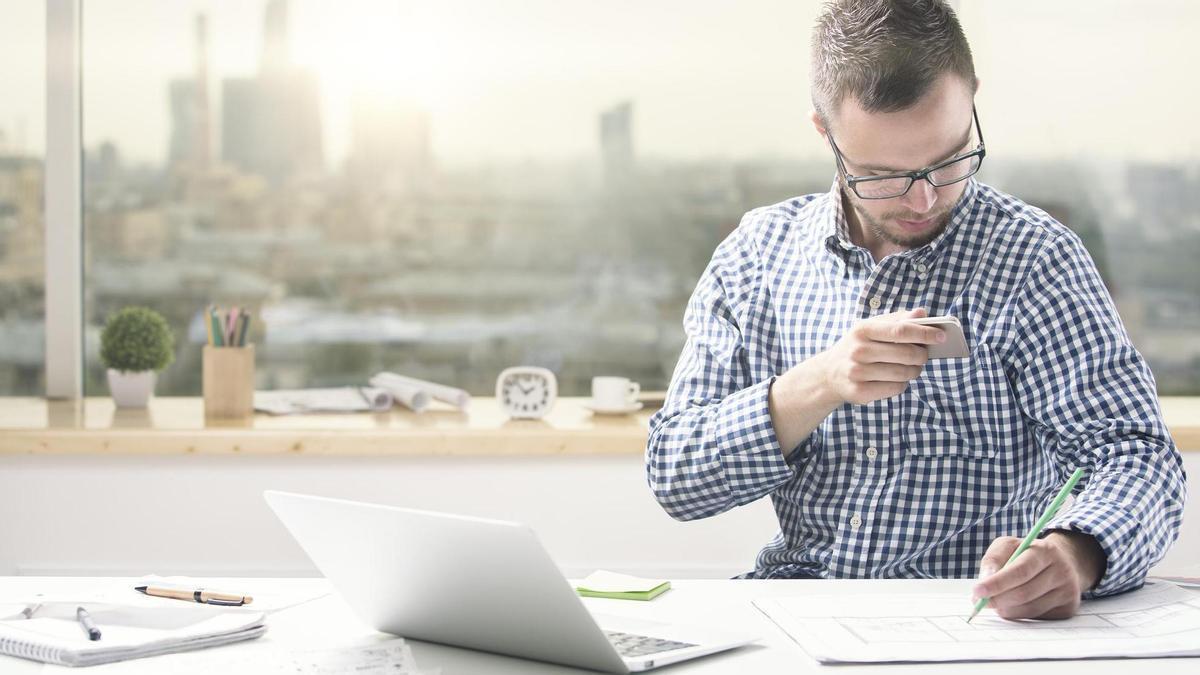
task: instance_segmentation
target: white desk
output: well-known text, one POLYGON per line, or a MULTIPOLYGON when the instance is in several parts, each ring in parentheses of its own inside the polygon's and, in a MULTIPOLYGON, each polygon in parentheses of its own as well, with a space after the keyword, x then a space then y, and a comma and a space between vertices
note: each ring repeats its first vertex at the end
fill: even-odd
MULTIPOLYGON (((949 583, 962 588, 965 611, 970 581, 755 581, 685 580, 673 582, 673 589, 650 603, 585 598, 594 611, 659 620, 721 624, 757 631, 763 638, 758 644, 652 672, 677 673, 822 673, 826 675, 956 672, 1012 673, 1018 667, 1023 675, 1128 673, 1133 669, 1157 673, 1193 672, 1200 661, 1195 659, 1105 660, 1009 663, 919 664, 856 666, 822 666, 811 660, 784 633, 749 604, 754 598, 804 595, 808 593, 922 593, 949 583)), ((314 649, 344 647, 376 641, 382 636, 360 622, 336 594, 274 614, 267 620, 268 632, 261 639, 217 648, 239 654, 283 648, 314 649)), ((418 665, 423 669, 441 668, 443 675, 473 674, 526 675, 592 672, 410 640, 418 665)), ((0 600, 35 592, 67 592, 95 587, 99 579, 51 577, 0 577, 0 600)), ((328 587, 323 579, 206 579, 209 586, 258 594, 292 590, 301 595, 328 587)), ((88 673, 88 669, 58 668, 0 655, 0 674, 15 675, 30 673, 88 673)))

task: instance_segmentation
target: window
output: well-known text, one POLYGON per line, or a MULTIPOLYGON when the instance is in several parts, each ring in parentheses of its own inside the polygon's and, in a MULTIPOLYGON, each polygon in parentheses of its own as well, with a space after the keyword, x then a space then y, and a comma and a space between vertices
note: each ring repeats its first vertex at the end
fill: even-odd
POLYGON ((1145 4, 1105 3, 1103 12, 1086 0, 1050 3, 1023 0, 1003 3, 958 2, 963 27, 972 45, 981 86, 976 103, 987 132, 989 154, 981 179, 1042 208, 1079 234, 1096 261, 1135 344, 1151 364, 1161 395, 1200 394, 1200 245, 1200 131, 1184 113, 1199 101, 1194 89, 1184 86, 1196 50, 1189 46, 1200 19, 1200 9, 1187 2, 1161 0, 1145 4))
POLYGON ((3 84, 0 96, 0 395, 42 395, 44 391, 44 245, 42 208, 45 101, 45 10, 36 3, 5 2, 0 27, 0 80, 3 84))
MULTIPOLYGON (((566 396, 586 393, 593 374, 625 374, 649 389, 665 388, 683 341, 682 310, 713 250, 747 209, 828 187, 835 175, 829 151, 808 125, 808 36, 819 2, 563 2, 235 0, 183 3, 129 0, 83 4, 87 391, 105 391, 95 336, 108 313, 128 304, 150 305, 167 316, 177 335, 177 362, 160 377, 160 394, 198 394, 202 310, 208 303, 249 306, 257 321, 258 385, 265 388, 359 383, 384 368, 489 394, 501 368, 520 363, 552 367, 566 396)), ((1104 274, 1136 343, 1150 359, 1163 394, 1200 392, 1200 202, 1200 132, 1177 111, 1191 109, 1189 37, 1200 17, 1189 3, 1113 4, 1100 13, 1082 1, 988 3, 956 2, 980 72, 979 115, 988 132, 989 156, 980 178, 1047 210, 1081 234, 1104 274)), ((2 273, 18 270, 1 215, 2 273)))
MULTIPOLYGON (((501 368, 520 363, 556 369, 565 394, 586 393, 594 374, 627 374, 650 388, 664 388, 682 343, 681 310, 715 246, 750 206, 829 185, 829 167, 799 158, 813 155, 801 118, 808 92, 778 84, 793 77, 806 49, 783 28, 748 52, 741 37, 763 29, 761 17, 731 3, 681 11, 678 3, 571 3, 211 2, 200 9, 152 0, 84 5, 87 278, 89 331, 96 332, 107 314, 126 304, 150 305, 167 316, 180 339, 176 363, 160 377, 159 393, 196 394, 199 390, 200 310, 209 303, 249 305, 266 330, 255 334, 261 388, 361 383, 372 373, 388 369, 489 393, 501 368)), ((811 7, 780 3, 764 6, 797 26, 811 17, 811 7)), ((103 390, 102 369, 92 355, 88 370, 89 391, 103 390)))

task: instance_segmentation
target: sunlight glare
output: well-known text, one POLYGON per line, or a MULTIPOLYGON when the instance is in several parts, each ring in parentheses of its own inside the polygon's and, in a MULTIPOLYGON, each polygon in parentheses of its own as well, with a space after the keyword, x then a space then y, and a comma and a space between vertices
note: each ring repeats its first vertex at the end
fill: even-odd
POLYGON ((398 9, 386 11, 343 16, 329 23, 323 33, 320 47, 311 54, 311 65, 318 73, 324 89, 331 94, 339 92, 360 101, 388 102, 401 99, 414 102, 427 109, 437 107, 444 95, 446 77, 433 35, 405 22, 398 9))

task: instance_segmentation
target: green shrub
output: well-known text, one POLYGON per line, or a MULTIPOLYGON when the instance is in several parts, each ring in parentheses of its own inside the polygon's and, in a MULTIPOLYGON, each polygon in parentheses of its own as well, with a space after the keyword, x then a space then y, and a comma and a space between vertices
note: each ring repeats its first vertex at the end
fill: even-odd
POLYGON ((121 371, 140 371, 151 370, 160 371, 173 361, 173 336, 165 319, 155 311, 142 307, 126 307, 110 316, 101 334, 100 358, 107 367, 121 371))

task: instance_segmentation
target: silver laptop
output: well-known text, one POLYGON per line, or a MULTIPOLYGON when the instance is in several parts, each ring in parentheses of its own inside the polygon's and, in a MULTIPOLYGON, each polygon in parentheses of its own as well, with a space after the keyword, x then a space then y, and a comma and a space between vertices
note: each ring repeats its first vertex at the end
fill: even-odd
POLYGON ((530 528, 520 524, 267 490, 266 501, 316 565, 360 617, 380 631, 411 638, 616 673, 642 671, 737 647, 758 640, 756 636, 700 627, 591 615, 530 528))

